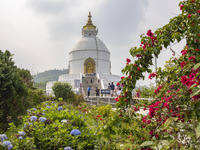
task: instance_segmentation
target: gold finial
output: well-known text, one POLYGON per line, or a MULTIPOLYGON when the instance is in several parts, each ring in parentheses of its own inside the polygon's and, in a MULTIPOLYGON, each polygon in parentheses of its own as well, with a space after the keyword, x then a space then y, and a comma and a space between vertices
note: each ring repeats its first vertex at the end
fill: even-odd
POLYGON ((89 11, 88 19, 87 24, 83 27, 84 31, 86 29, 90 29, 88 30, 94 29, 95 31, 96 27, 96 26, 93 25, 91 18, 92 16, 91 17, 91 12, 89 11))

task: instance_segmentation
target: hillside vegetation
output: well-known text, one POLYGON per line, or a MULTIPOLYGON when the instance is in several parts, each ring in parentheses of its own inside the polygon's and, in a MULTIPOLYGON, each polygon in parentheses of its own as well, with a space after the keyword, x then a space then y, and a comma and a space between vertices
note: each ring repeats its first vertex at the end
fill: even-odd
POLYGON ((56 69, 52 70, 49 70, 44 72, 38 73, 39 74, 33 76, 33 78, 34 82, 38 82, 37 83, 41 82, 56 81, 58 80, 59 76, 63 74, 67 74, 69 73, 68 69, 58 70, 60 69, 56 69))

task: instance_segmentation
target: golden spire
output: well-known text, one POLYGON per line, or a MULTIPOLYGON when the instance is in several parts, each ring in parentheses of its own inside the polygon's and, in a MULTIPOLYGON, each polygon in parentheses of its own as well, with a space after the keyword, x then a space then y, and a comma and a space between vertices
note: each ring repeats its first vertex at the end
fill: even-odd
POLYGON ((91 18, 92 16, 91 17, 91 12, 89 10, 88 20, 86 25, 84 26, 83 27, 84 30, 89 29, 89 30, 93 29, 96 30, 96 26, 93 25, 91 18))

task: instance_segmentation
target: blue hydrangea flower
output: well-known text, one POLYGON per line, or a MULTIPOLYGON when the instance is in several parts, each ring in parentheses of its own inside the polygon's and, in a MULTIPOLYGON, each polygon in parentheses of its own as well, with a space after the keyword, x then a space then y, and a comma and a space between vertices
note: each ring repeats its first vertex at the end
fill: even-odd
POLYGON ((30 110, 27 110, 27 112, 30 112, 30 110))
POLYGON ((67 121, 68 120, 65 119, 61 120, 61 123, 67 123, 67 121))
POLYGON ((22 140, 24 138, 21 136, 19 136, 18 139, 22 140))
POLYGON ((32 110, 36 111, 36 108, 32 108, 32 110))
POLYGON ((64 150, 74 150, 70 147, 65 147, 64 150))
POLYGON ((45 113, 42 113, 42 115, 45 115, 45 113))
POLYGON ((5 147, 11 144, 11 142, 9 141, 4 141, 3 143, 3 147, 5 147))
POLYGON ((81 132, 77 129, 75 129, 70 132, 71 135, 75 135, 76 136, 81 134, 81 132))
POLYGON ((41 117, 38 119, 42 122, 45 122, 46 120, 46 118, 42 117, 41 117))
POLYGON ((59 106, 57 110, 60 110, 58 111, 63 110, 62 106, 61 105, 60 108, 59 106))
POLYGON ((30 117, 31 121, 36 121, 37 119, 37 117, 36 116, 32 116, 30 117))
POLYGON ((0 134, 0 139, 2 142, 7 139, 7 135, 5 134, 0 134))
POLYGON ((8 150, 11 150, 13 147, 13 145, 11 144, 8 145, 8 150))
POLYGON ((18 133, 20 136, 24 136, 26 134, 24 133, 26 132, 22 131, 18 133))
POLYGON ((51 108, 51 106, 47 106, 47 108, 51 108))

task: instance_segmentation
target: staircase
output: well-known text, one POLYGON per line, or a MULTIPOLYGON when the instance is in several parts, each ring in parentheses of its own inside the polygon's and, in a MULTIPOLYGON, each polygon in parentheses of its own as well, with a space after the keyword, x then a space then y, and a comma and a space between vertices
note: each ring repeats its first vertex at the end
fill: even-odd
POLYGON ((83 78, 82 79, 82 86, 85 93, 85 96, 87 96, 87 89, 89 85, 91 87, 90 96, 96 96, 96 88, 97 86, 100 90, 101 89, 101 85, 100 82, 99 83, 97 77, 93 76, 87 76, 83 78))

